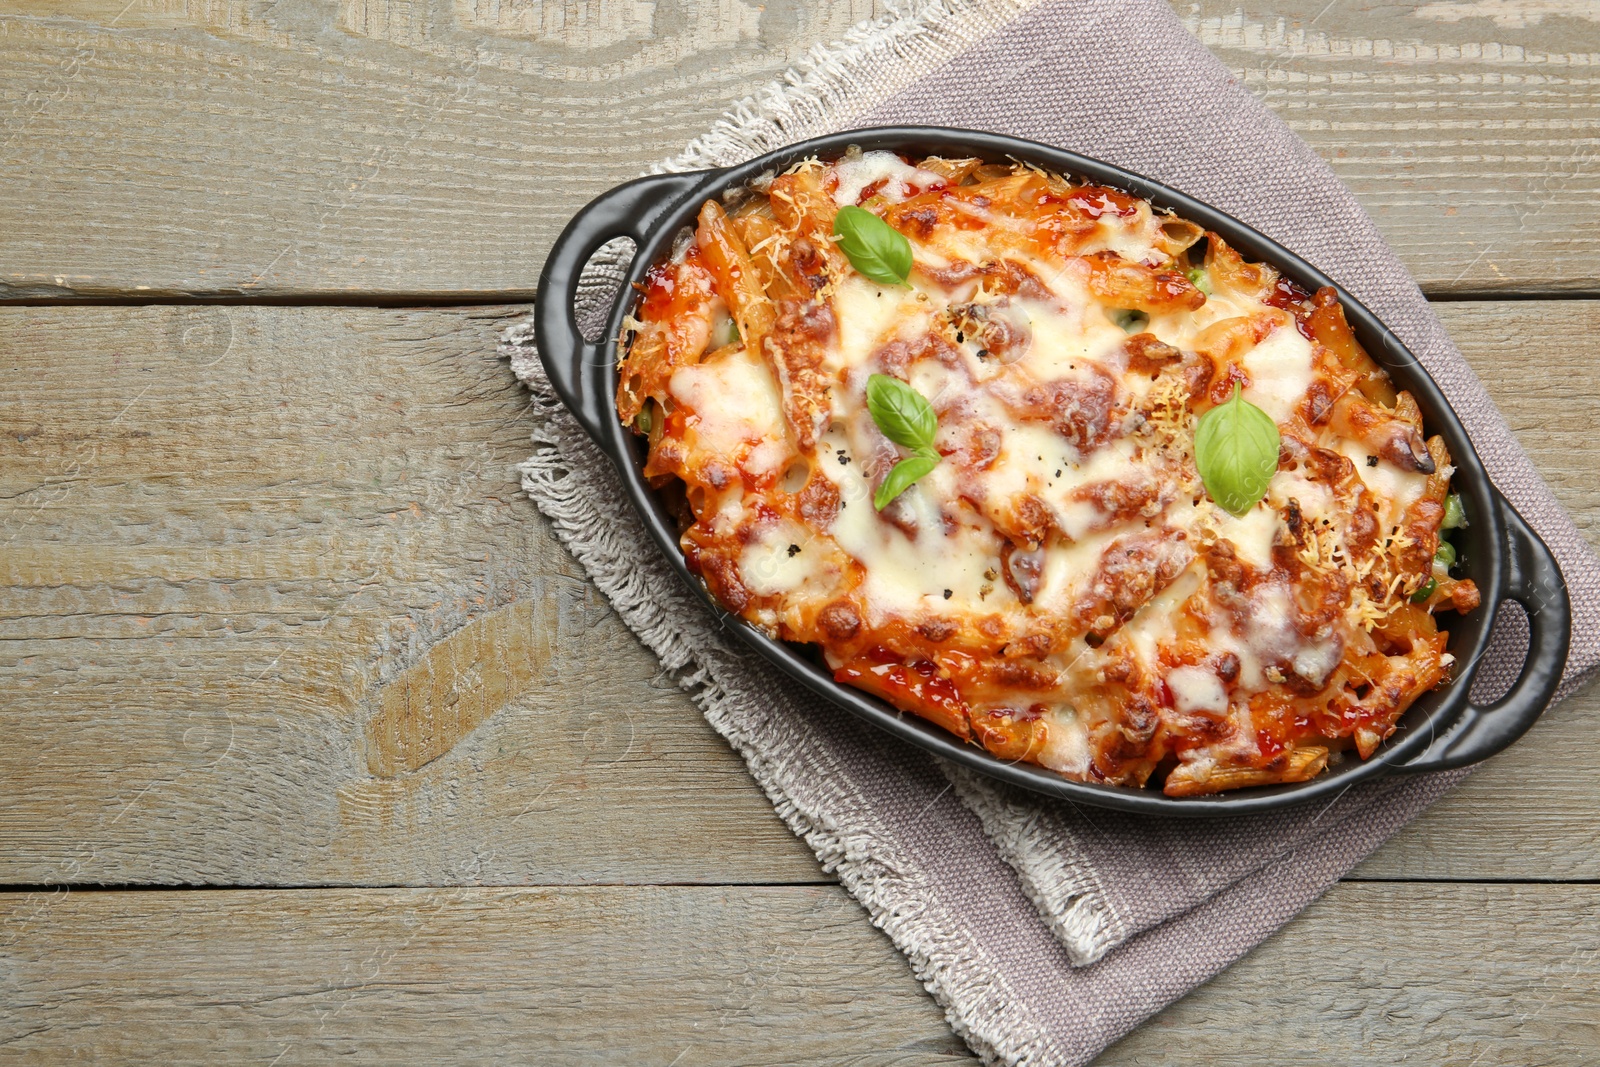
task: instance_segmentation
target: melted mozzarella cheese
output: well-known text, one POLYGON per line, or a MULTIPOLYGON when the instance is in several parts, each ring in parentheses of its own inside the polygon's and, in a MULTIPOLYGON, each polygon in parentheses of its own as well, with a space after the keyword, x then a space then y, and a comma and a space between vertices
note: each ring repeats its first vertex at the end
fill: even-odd
POLYGON ((1086 772, 1089 762, 1089 746, 1086 726, 1072 706, 1068 705, 1053 709, 1044 716, 1047 726, 1046 743, 1037 758, 1041 765, 1066 775, 1081 776, 1086 772))
POLYGON ((930 315, 925 303, 916 299, 912 291, 903 287, 890 287, 877 284, 859 275, 852 274, 835 282, 833 299, 838 329, 837 341, 828 347, 826 368, 831 374, 840 375, 865 364, 870 356, 881 344, 897 339, 912 339, 926 332, 930 315))
POLYGON ((814 547, 810 553, 805 551, 814 536, 806 527, 791 521, 781 521, 759 528, 757 537, 746 546, 740 557, 740 572, 746 588, 760 596, 794 592, 816 576, 819 559, 824 550, 814 547))
POLYGON ((1205 517, 1220 536, 1232 544, 1240 561, 1261 572, 1270 571, 1273 567, 1272 548, 1281 520, 1277 511, 1264 501, 1256 505, 1242 516, 1235 516, 1216 506, 1204 509, 1205 517))
MULTIPOLYGON (((819 468, 838 489, 842 505, 828 532, 834 544, 862 565, 866 600, 873 620, 880 622, 896 616, 912 616, 942 608, 958 597, 960 605, 977 604, 992 598, 997 603, 1009 594, 995 588, 992 566, 998 547, 985 530, 963 525, 953 535, 942 530, 937 502, 949 488, 950 468, 939 469, 906 492, 903 506, 911 509, 916 531, 912 534, 882 519, 873 506, 873 493, 856 462, 844 464, 823 461, 819 468)), ((838 444, 842 438, 830 434, 823 445, 838 444)))
POLYGON ((1199 712, 1219 714, 1227 711, 1229 703, 1227 692, 1220 678, 1213 672, 1197 667, 1181 667, 1169 671, 1166 676, 1166 682, 1172 692, 1175 706, 1180 712, 1189 713, 1199 712))
POLYGON ((712 455, 736 457, 745 443, 783 440, 785 433, 781 397, 772 372, 759 357, 741 349, 717 360, 678 368, 672 375, 669 388, 673 398, 694 412, 697 446, 712 455))
POLYGON ((1294 657, 1300 646, 1300 638, 1295 628, 1292 602, 1293 592, 1285 582, 1271 582, 1258 587, 1250 600, 1250 612, 1243 628, 1241 647, 1241 678, 1247 673, 1258 688, 1266 665, 1294 657))
POLYGON ((892 152, 873 151, 839 162, 833 169, 838 182, 834 196, 835 202, 841 206, 858 204, 869 187, 879 185, 876 193, 892 203, 898 203, 927 188, 945 183, 938 174, 909 165, 892 152))
POLYGON ((1118 632, 1117 641, 1126 643, 1143 667, 1152 674, 1160 672, 1160 650, 1172 644, 1176 636, 1175 612, 1200 589, 1203 580, 1201 568, 1190 566, 1168 587, 1144 605, 1134 617, 1118 632))
POLYGON ((1334 516, 1337 510, 1337 502, 1333 492, 1327 484, 1309 479, 1299 470, 1280 469, 1274 476, 1270 485, 1268 498, 1273 509, 1281 512, 1291 500, 1295 501, 1304 517, 1314 522, 1334 516))
POLYGON ((1244 391, 1245 398, 1266 412, 1278 423, 1288 422, 1313 382, 1311 343, 1288 323, 1280 326, 1244 355, 1245 368, 1251 379, 1250 388, 1244 391))
POLYGON ((1421 498, 1426 489, 1427 475, 1403 470, 1391 462, 1381 458, 1374 464, 1369 461, 1370 450, 1358 441, 1346 440, 1339 443, 1338 450, 1353 463, 1361 480, 1379 503, 1379 516, 1385 532, 1399 524, 1405 509, 1421 498))

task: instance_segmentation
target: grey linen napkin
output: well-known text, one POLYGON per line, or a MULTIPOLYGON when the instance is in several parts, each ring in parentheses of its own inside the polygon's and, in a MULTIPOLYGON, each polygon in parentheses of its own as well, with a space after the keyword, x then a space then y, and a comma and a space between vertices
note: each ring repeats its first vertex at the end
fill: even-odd
MULTIPOLYGON (((1352 789, 1328 805, 1261 817, 1200 821, 1134 817, 1046 801, 939 761, 875 731, 806 693, 721 635, 636 524, 611 468, 552 395, 525 324, 509 331, 501 347, 532 394, 535 454, 523 467, 525 488, 602 591, 744 758, 782 816, 901 949, 960 1035, 988 1062, 1035 1065, 1082 1064, 1154 1012, 1229 965, 1281 925, 1467 773, 1391 779, 1352 789)), ((1575 607, 1575 632, 1563 695, 1600 660, 1600 565, 1552 497, 1398 260, 1330 170, 1185 30, 1162 0, 1063 0, 1043 3, 912 3, 810 57, 804 66, 742 104, 664 170, 726 165, 828 130, 887 123, 930 123, 1000 131, 1067 147, 1173 184, 1247 221, 1320 266, 1381 316, 1421 358, 1465 422, 1497 484, 1560 557, 1575 607)), ((1508 605, 1473 692, 1493 697, 1514 679, 1526 646, 1526 619, 1508 605)), ((620 279, 619 259, 599 257, 580 293, 580 307, 597 324, 620 279)))

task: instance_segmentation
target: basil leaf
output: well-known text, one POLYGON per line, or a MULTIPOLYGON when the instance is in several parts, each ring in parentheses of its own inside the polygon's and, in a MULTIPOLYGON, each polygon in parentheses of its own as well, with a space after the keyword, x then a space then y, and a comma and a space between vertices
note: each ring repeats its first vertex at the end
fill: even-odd
POLYGON ((931 449, 919 450, 911 456, 897 463, 874 493, 873 501, 875 509, 880 511, 918 480, 930 472, 939 464, 941 457, 931 449))
POLYGON ((937 417, 928 401, 913 387, 897 378, 881 374, 872 374, 868 379, 866 390, 868 410, 880 431, 894 443, 911 450, 928 450, 932 448, 937 430, 937 417))
POLYGON ((938 428, 936 414, 928 400, 909 384, 889 375, 872 374, 865 387, 868 410, 880 431, 895 444, 912 451, 913 455, 898 462, 874 493, 874 507, 880 511, 912 484, 932 470, 941 460, 933 445, 938 428))
POLYGON ((1210 409, 1198 422, 1195 433, 1195 460, 1207 492, 1218 505, 1235 516, 1243 516, 1263 498, 1278 464, 1280 437, 1276 425, 1267 413, 1242 398, 1240 387, 1236 382, 1233 397, 1227 402, 1210 409))
POLYGON ((839 209, 834 221, 833 232, 839 239, 838 244, 856 270, 866 278, 887 285, 905 285, 914 262, 908 239, 870 211, 854 206, 846 206, 839 209))

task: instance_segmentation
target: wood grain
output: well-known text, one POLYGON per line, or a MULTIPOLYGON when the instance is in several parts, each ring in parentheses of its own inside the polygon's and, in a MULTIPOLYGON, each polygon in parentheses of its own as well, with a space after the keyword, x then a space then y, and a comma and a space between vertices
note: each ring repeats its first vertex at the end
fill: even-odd
POLYGON ((1588 339, 1600 335, 1600 301, 1532 301, 1512 304, 1491 302, 1454 302, 1434 304, 1434 308, 1536 466, 1592 545, 1600 547, 1600 442, 1595 433, 1600 406, 1600 360, 1588 339), (1571 343, 1557 339, 1562 331, 1571 334, 1571 343))
POLYGON ((1323 1067, 1411 1063, 1515 1067, 1592 1064, 1600 1059, 1600 890, 1593 886, 1514 886, 1342 883, 1228 971, 1156 1016, 1097 1060, 1099 1066, 1172 1063, 1181 1048, 1181 1062, 1231 1067, 1323 1067))
MULTIPOLYGON (((544 252, 567 218, 590 197, 683 147, 731 104, 883 5, 868 0, 720 0, 702 5, 634 2, 417 5, 408 0, 284 0, 0 0, 0 183, 0 298, 17 299, 243 293, 277 300, 336 295, 354 300, 528 299, 544 252)), ((1174 8, 1243 80, 1321 153, 1355 191, 1425 287, 1436 292, 1600 290, 1600 224, 1590 206, 1600 194, 1600 27, 1576 4, 1562 14, 1453 19, 1454 3, 1412 9, 1361 2, 1174 1, 1174 8)))
POLYGON ((412 4, 409 0, 286 0, 9 0, 0 10, 0 178, 9 192, 0 209, 0 295, 46 297, 112 293, 389 294, 531 295, 544 250, 576 207, 702 133, 731 102, 793 65, 814 43, 834 39, 878 10, 873 0, 555 3, 412 4))
MULTIPOLYGON (((0 895, 0 1063, 146 1061, 156 1049, 166 1063, 477 1062, 672 1065, 827 1063, 910 1065, 974 1062, 891 946, 837 887, 595 887, 505 890, 464 887, 444 890, 182 891, 0 895)), ((1514 1066, 1593 1063, 1600 1050, 1600 887, 1341 884, 1242 962, 1160 1014, 1101 1057, 1101 1066, 1177 1062, 1234 1067, 1385 1067, 1404 1061, 1514 1066)))
MULTIPOLYGON (((14 883, 388 884, 626 882, 802 882, 826 880, 722 742, 613 615, 520 492, 515 467, 528 451, 523 397, 492 344, 521 309, 411 310, 317 308, 153 307, 0 309, 10 387, 0 398, 0 610, 0 881, 14 883)), ((1600 800, 1587 757, 1600 690, 1554 709, 1523 743, 1493 762, 1359 870, 1364 878, 1600 878, 1591 815, 1600 800)), ((1443 304, 1440 309, 1563 500, 1594 538, 1600 518, 1600 450, 1587 429, 1600 420, 1600 392, 1587 380, 1588 338, 1600 330, 1600 303, 1574 302, 1443 304)))
POLYGON ((474 880, 508 882, 815 880, 816 863, 788 833, 738 761, 588 584, 521 491, 515 467, 530 451, 521 390, 494 352, 496 334, 517 315, 508 308, 444 312, 158 307, 5 310, 0 316, 13 388, 0 404, 0 731, 0 879, 10 882, 406 883, 474 880))
POLYGON ((1591 4, 1505 0, 1396 4, 1373 0, 1295 3, 1173 2, 1193 32, 1241 77, 1242 82, 1324 157, 1372 215, 1383 233, 1429 293, 1600 291, 1600 228, 1591 211, 1600 184, 1600 11, 1591 4))

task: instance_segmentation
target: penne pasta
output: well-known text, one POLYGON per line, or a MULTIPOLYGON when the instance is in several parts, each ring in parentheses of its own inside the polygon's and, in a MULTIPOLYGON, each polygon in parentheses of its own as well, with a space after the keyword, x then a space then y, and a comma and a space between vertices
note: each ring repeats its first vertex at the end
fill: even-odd
POLYGON ((1338 359, 1341 364, 1356 374, 1358 390, 1368 401, 1391 408, 1396 400, 1396 393, 1388 377, 1359 343, 1351 330, 1333 288, 1322 288, 1315 296, 1315 305, 1307 320, 1314 339, 1338 359))
POLYGON ((730 308, 742 344, 758 351, 775 318, 773 304, 766 292, 762 277, 740 235, 717 201, 708 201, 700 211, 696 236, 697 246, 711 275, 714 289, 730 308))
POLYGON ((1180 764, 1167 776, 1165 792, 1172 796, 1196 796, 1243 788, 1291 783, 1309 780, 1325 769, 1329 753, 1327 747, 1307 746, 1284 754, 1281 766, 1266 768, 1227 767, 1210 764, 1180 764))

